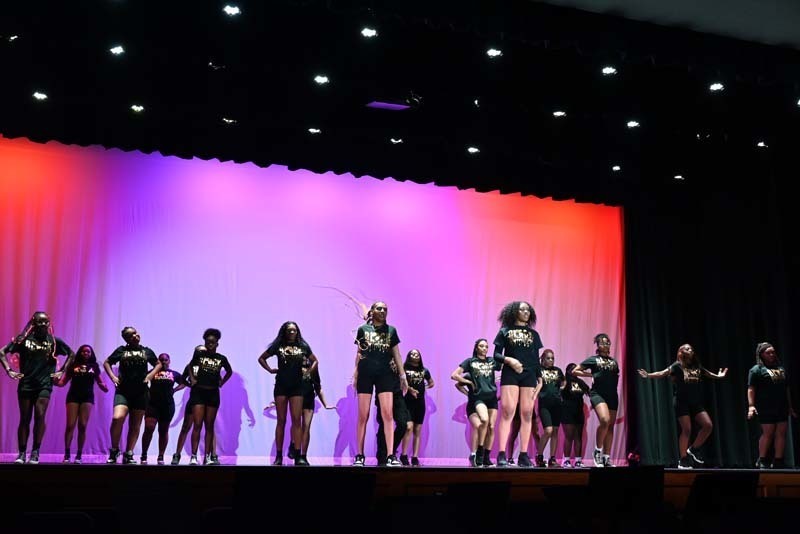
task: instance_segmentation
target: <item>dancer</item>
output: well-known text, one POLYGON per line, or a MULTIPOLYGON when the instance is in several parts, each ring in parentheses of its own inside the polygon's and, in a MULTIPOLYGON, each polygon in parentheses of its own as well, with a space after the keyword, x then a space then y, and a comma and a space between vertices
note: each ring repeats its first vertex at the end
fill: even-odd
POLYGON ((719 370, 717 374, 711 372, 704 368, 697 357, 693 348, 690 344, 684 344, 679 347, 677 354, 677 361, 662 371, 650 373, 643 369, 637 371, 642 378, 663 378, 668 377, 673 381, 674 409, 681 431, 679 438, 679 447, 680 459, 678 465, 679 469, 691 469, 696 465, 701 466, 705 463, 700 450, 712 431, 713 423, 704 406, 702 384, 702 378, 723 379, 727 373, 727 368, 719 370), (689 447, 689 442, 693 420, 699 426, 694 442, 689 447))
POLYGON ((763 341, 756 346, 756 365, 750 369, 748 376, 747 398, 748 402, 747 419, 757 417, 761 428, 761 434, 758 444, 758 459, 755 464, 757 468, 764 469, 769 466, 776 469, 785 468, 784 457, 789 414, 795 419, 798 415, 793 409, 786 371, 781 362, 772 344, 763 341), (771 465, 768 459, 774 445, 774 453, 771 465))
POLYGON ((126 326, 120 333, 126 344, 115 349, 103 364, 106 373, 116 387, 113 416, 110 429, 111 439, 111 446, 107 463, 116 464, 120 451, 119 447, 124 421, 128 417, 128 433, 122 464, 135 464, 133 457, 133 450, 139 435, 140 428, 149 400, 149 391, 147 383, 163 368, 153 350, 141 344, 141 336, 134 327, 126 326), (111 367, 118 364, 118 377, 111 367), (148 364, 155 366, 148 374, 148 364))
POLYGON ((561 392, 563 401, 562 410, 562 421, 564 432, 564 450, 562 464, 562 468, 584 468, 582 460, 583 452, 584 406, 583 396, 590 394, 590 390, 584 381, 574 376, 572 372, 577 364, 569 363, 565 370, 566 385, 561 392))
POLYGON ((543 432, 538 445, 538 453, 536 463, 536 467, 557 467, 556 454, 559 442, 559 428, 562 416, 562 391, 566 384, 565 377, 561 369, 554 365, 555 359, 554 352, 550 349, 544 349, 541 358, 541 379, 542 385, 538 403, 539 417, 542 423, 543 432), (543 453, 548 441, 550 442, 550 459, 545 463, 543 453))
POLYGON ((329 405, 325 397, 321 384, 318 366, 314 366, 313 371, 311 370, 312 362, 306 357, 303 364, 303 395, 302 430, 302 442, 300 450, 303 459, 308 463, 307 454, 310 442, 310 431, 315 412, 315 401, 318 396, 324 409, 329 410, 336 410, 336 405, 329 405))
POLYGON ((145 428, 142 439, 142 449, 140 463, 144 465, 148 463, 148 450, 156 428, 158 426, 158 448, 157 465, 163 465, 169 437, 169 426, 174 416, 175 410, 174 393, 187 387, 187 382, 180 372, 168 368, 171 362, 170 355, 162 352, 158 357, 163 369, 155 374, 150 383, 150 400, 145 415, 145 428))
POLYGON ((611 341, 607 334, 602 333, 595 336, 596 354, 586 359, 572 370, 573 376, 582 377, 592 377, 593 381, 590 393, 590 399, 598 418, 599 424, 596 433, 596 442, 593 454, 594 463, 596 467, 614 467, 610 457, 617 411, 619 402, 617 388, 619 377, 619 366, 617 361, 610 356, 611 341))
POLYGON ((69 463, 71 454, 70 450, 75 427, 78 426, 77 450, 74 463, 81 464, 86 435, 86 430, 94 404, 94 389, 95 383, 106 394, 109 390, 102 377, 93 348, 89 345, 81 345, 78 350, 73 364, 68 367, 56 385, 62 387, 70 383, 66 398, 66 425, 64 442, 65 448, 64 463, 69 463))
MULTIPOLYGON (((175 466, 180 464, 181 456, 181 452, 183 449, 187 438, 193 427, 192 410, 192 406, 188 400, 185 404, 184 414, 180 431, 176 444, 176 448, 171 461, 171 465, 175 466)), ((185 367, 181 375, 182 379, 186 382, 188 388, 192 388, 189 381, 192 367, 191 363, 199 353, 204 353, 206 349, 205 345, 197 345, 194 349, 189 362, 185 367)), ((214 450, 216 450, 216 443, 214 443, 214 450)), ((197 374, 198 368, 193 371, 197 374)), ((191 399, 191 391, 189 396, 191 399)))
POLYGON ((276 375, 274 390, 274 399, 276 404, 277 422, 275 433, 276 456, 273 465, 282 465, 283 447, 287 410, 291 411, 291 439, 289 447, 289 457, 294 459, 295 465, 309 465, 301 452, 303 437, 302 421, 304 392, 303 381, 303 364, 306 359, 310 360, 309 372, 313 372, 317 365, 317 359, 309 345, 303 338, 296 322, 288 321, 282 324, 275 339, 261 355, 257 361, 267 371, 276 375), (278 356, 278 368, 269 366, 268 359, 273 356, 278 356))
POLYGON ((421 431, 426 412, 425 390, 433 388, 435 384, 429 370, 425 368, 420 351, 413 348, 407 355, 404 365, 404 369, 408 378, 409 389, 404 399, 413 423, 412 429, 408 431, 402 439, 400 461, 402 465, 409 465, 409 459, 406 452, 412 452, 410 465, 416 466, 420 465, 418 457, 421 439, 421 431))
POLYGON ((215 328, 207 328, 203 335, 205 352, 197 351, 190 365, 190 383, 192 387, 189 403, 192 407, 192 414, 193 426, 191 440, 192 452, 189 465, 198 465, 197 457, 201 431, 205 427, 205 452, 204 465, 220 465, 216 452, 215 431, 214 425, 220 402, 220 389, 231 378, 233 371, 228 359, 225 355, 216 352, 222 332, 215 328), (223 377, 221 372, 222 369, 226 370, 223 377))
POLYGON ((391 452, 387 445, 386 436, 379 395, 375 395, 376 419, 378 425, 376 436, 376 458, 378 466, 392 466, 403 465, 396 459, 396 451, 405 435, 413 428, 412 418, 405 401, 394 360, 390 360, 390 367, 395 376, 392 394, 392 414, 394 422, 393 441, 391 452))
POLYGON ((33 417, 33 445, 28 463, 39 464, 40 449, 46 428, 45 416, 49 405, 54 379, 60 379, 64 368, 68 368, 73 362, 74 355, 67 343, 53 335, 49 316, 44 311, 36 311, 26 325, 22 332, 7 345, 0 350, 0 362, 10 379, 19 381, 17 391, 19 414, 19 421, 17 430, 18 448, 18 456, 13 462, 19 464, 25 463, 31 421, 33 417), (14 371, 7 360, 6 354, 18 354, 19 371, 14 371), (60 370, 56 371, 58 355, 66 356, 66 360, 60 370))
POLYGON ((498 468, 507 465, 506 447, 511 424, 518 406, 520 410, 520 453, 517 464, 521 467, 531 467, 532 463, 527 452, 531 435, 534 404, 538 393, 537 387, 540 376, 539 351, 543 346, 539 333, 532 328, 536 323, 536 312, 529 303, 522 301, 515 301, 506 305, 501 311, 498 318, 501 327, 494 341, 494 359, 503 364, 501 376, 501 415, 498 432, 500 445, 503 449, 498 452, 497 461, 498 468))
POLYGON ((490 459, 490 453, 494 437, 494 429, 497 417, 498 406, 497 389, 495 381, 495 372, 502 368, 502 364, 494 358, 488 356, 489 345, 487 339, 476 339, 471 357, 461 362, 451 374, 451 379, 455 380, 457 387, 462 385, 466 388, 468 400, 466 408, 467 416, 473 429, 469 459, 470 465, 474 467, 484 466, 489 467, 494 465, 490 459))
MULTIPOLYGON (((389 308, 382 300, 373 303, 366 315, 364 324, 358 328, 355 341, 358 348, 356 353, 353 379, 358 395, 357 452, 353 466, 364 466, 364 444, 373 388, 379 400, 381 417, 384 424, 384 437, 387 444, 393 444, 387 450, 394 450, 393 435, 393 396, 394 384, 398 376, 389 363, 394 360, 395 369, 402 369, 402 362, 399 350, 400 339, 395 328, 385 323, 389 308)), ((409 388, 405 372, 401 371, 399 375, 401 392, 404 396, 409 388)), ((387 459, 387 465, 401 465, 393 453, 387 459)))

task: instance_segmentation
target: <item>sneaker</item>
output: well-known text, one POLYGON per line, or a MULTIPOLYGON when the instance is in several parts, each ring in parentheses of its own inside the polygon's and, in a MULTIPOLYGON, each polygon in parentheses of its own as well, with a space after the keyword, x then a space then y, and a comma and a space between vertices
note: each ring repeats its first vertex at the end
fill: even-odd
POLYGON ((206 457, 204 463, 206 465, 220 465, 220 463, 216 454, 211 454, 207 456, 206 457))
POLYGON ((67 464, 70 463, 70 454, 68 453, 64 454, 63 463, 67 464))
POLYGON ((548 461, 547 463, 547 467, 550 468, 554 467, 558 467, 558 463, 555 457, 556 456, 551 456, 548 461))
POLYGON ((408 456, 405 454, 401 454, 399 460, 400 458, 400 462, 403 466, 407 466, 410 465, 408 456))
POLYGON ((175 466, 179 465, 181 457, 181 453, 174 453, 172 457, 171 464, 169 465, 175 466))
POLYGON ((758 458, 758 459, 755 464, 755 468, 758 469, 768 469, 769 467, 768 463, 767 463, 766 459, 762 458, 758 458))
POLYGON ((604 454, 602 456, 603 467, 615 467, 610 457, 610 455, 604 454))
POLYGON ((519 454, 518 459, 518 467, 524 467, 522 468, 532 467, 533 465, 527 453, 524 452, 519 454))
POLYGON ((20 452, 17 457, 14 461, 15 464, 24 464, 26 461, 26 453, 24 452, 20 452))
POLYGON ((678 465, 678 469, 693 469, 693 463, 691 459, 687 456, 684 456, 684 457, 680 459, 678 465))
POLYGON ((583 460, 576 460, 573 466, 573 467, 577 469, 581 469, 585 467, 585 466, 582 461, 583 460))
POLYGON ((107 464, 116 464, 120 453, 120 450, 117 448, 112 448, 109 452, 109 456, 107 460, 106 461, 107 464))
POLYGON ((595 448, 593 452, 593 459, 595 467, 604 467, 603 459, 602 456, 603 456, 602 449, 599 449, 595 448))
POLYGON ((494 465, 490 458, 490 450, 484 450, 483 457, 483 461, 481 462, 482 466, 487 467, 493 467, 494 465))
POLYGON ((507 461, 508 465, 512 466, 515 465, 515 460, 513 456, 510 456, 507 461))
POLYGON ((82 464, 82 460, 81 456, 76 456, 73 463, 78 465, 82 464))
POLYGON ((468 456, 469 464, 472 467, 478 467, 481 465, 477 463, 477 460, 476 453, 470 453, 469 458, 468 456))
POLYGON ((297 466, 308 466, 309 464, 307 460, 305 459, 305 455, 299 454, 297 454, 294 459, 294 465, 297 466))
POLYGON ((276 455, 272 464, 274 466, 281 466, 282 464, 282 455, 276 455))
POLYGON ((497 466, 500 467, 505 467, 509 464, 506 458, 506 454, 504 451, 500 451, 497 455, 497 466))
POLYGON ((146 465, 148 464, 148 460, 147 455, 142 454, 140 458, 140 464, 142 465, 146 465))
POLYGON ((197 455, 193 454, 194 455, 191 455, 189 463, 190 466, 194 466, 198 465, 198 460, 197 455))
POLYGON ((133 452, 125 452, 123 455, 122 464, 127 465, 135 465, 136 463, 133 456, 133 452))
POLYGON ((566 469, 567 468, 572 468, 572 465, 569 459, 564 459, 562 462, 561 467, 566 469))
POLYGON ((157 465, 164 465, 164 459, 163 455, 158 455, 157 460, 157 465))
POLYGON ((288 450, 287 455, 289 459, 295 459, 297 453, 295 448, 292 442, 291 441, 288 450))
POLYGON ((402 466, 401 462, 397 459, 396 455, 392 454, 387 457, 387 466, 391 467, 402 466))
POLYGON ((700 454, 699 451, 695 450, 691 447, 689 447, 686 452, 688 456, 690 456, 694 462, 701 465, 704 464, 704 460, 700 454))
POLYGON ((364 467, 365 465, 365 458, 363 454, 357 454, 355 457, 352 465, 358 467, 364 467))
MULTIPOLYGON (((535 461, 535 467, 540 468, 548 467, 546 463, 545 463, 543 455, 540 454, 536 456, 535 461)), ((520 455, 520 462, 521 464, 521 459, 522 455, 520 455)))
POLYGON ((39 464, 39 451, 37 450, 33 450, 30 455, 28 462, 30 464, 39 464))
POLYGON ((417 466, 417 467, 421 465, 419 460, 417 456, 416 458, 415 456, 411 458, 411 465, 413 466, 417 466))

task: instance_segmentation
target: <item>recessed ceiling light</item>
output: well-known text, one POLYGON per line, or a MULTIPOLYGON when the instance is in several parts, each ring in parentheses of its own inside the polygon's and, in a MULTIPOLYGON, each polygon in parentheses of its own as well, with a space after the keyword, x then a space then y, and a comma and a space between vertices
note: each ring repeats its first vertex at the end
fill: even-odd
POLYGON ((630 121, 628 121, 627 124, 626 124, 629 129, 637 128, 641 125, 640 124, 638 121, 632 120, 630 121))
POLYGON ((718 83, 713 83, 709 86, 709 90, 712 92, 716 92, 723 91, 725 86, 721 83, 717 82, 718 83))
POLYGON ((226 117, 222 117, 222 122, 226 124, 236 124, 238 121, 235 119, 226 117))
POLYGON ((114 55, 120 55, 124 53, 125 51, 122 45, 117 45, 113 47, 108 50, 114 55))
POLYGON ((768 146, 764 141, 760 141, 757 143, 757 147, 763 148, 767 148, 768 146))
POLYGON ((321 129, 316 128, 312 127, 313 128, 308 128, 308 130, 307 131, 311 134, 315 134, 313 135, 319 134, 321 133, 321 129))
POLYGON ((329 83, 329 78, 325 75, 317 75, 313 78, 315 82, 320 85, 324 85, 329 83))
POLYGON ((562 111, 554 111, 553 114, 554 117, 564 117, 566 116, 566 112, 562 111))
POLYGON ((601 71, 603 75, 608 76, 614 75, 618 72, 616 68, 612 66, 604 66, 601 71))
POLYGON ((44 93, 37 91, 33 93, 33 97, 37 100, 38 100, 42 101, 47 99, 48 95, 44 93))
POLYGON ((364 27, 361 31, 361 35, 367 38, 372 38, 377 36, 378 34, 377 30, 368 27, 364 27))
POLYGON ((241 9, 237 6, 228 4, 223 7, 223 11, 226 15, 231 16, 235 16, 241 14, 241 9))
POLYGON ((390 138, 390 142, 393 144, 399 144, 403 143, 403 139, 401 138, 390 138))
POLYGON ((676 180, 683 181, 684 179, 683 175, 675 175, 674 178, 676 180))
POLYGON ((138 113, 142 112, 144 110, 144 106, 136 104, 134 104, 130 106, 130 109, 135 112, 138 113))
POLYGON ((612 167, 612 171, 617 172, 621 171, 621 167, 619 165, 615 165, 613 166, 612 167))
POLYGON ((489 48, 486 52, 487 56, 491 58, 495 58, 501 56, 503 54, 502 50, 497 49, 493 48, 489 48))
POLYGON ((470 146, 467 148, 467 152, 470 154, 477 154, 480 152, 479 148, 478 148, 474 146, 470 146))

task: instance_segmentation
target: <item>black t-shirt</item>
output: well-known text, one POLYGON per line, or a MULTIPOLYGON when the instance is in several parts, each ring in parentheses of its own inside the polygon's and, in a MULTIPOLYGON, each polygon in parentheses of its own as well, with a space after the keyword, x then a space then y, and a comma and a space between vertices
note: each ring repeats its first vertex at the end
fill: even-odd
POLYGON ((685 402, 691 404, 703 404, 702 382, 704 369, 700 367, 692 368, 686 368, 676 361, 669 368, 670 374, 674 387, 674 396, 680 402, 685 402))
POLYGON ((368 323, 359 327, 357 333, 355 342, 358 346, 364 359, 370 362, 382 365, 386 365, 392 358, 392 348, 400 343, 397 331, 394 327, 387 324, 377 327, 368 323))
POLYGON ((85 364, 74 364, 66 371, 70 378, 70 383, 69 394, 84 397, 90 395, 93 390, 94 384, 100 372, 99 365, 95 362, 93 365, 85 364))
POLYGON ((406 374, 409 387, 413 388, 419 392, 419 394, 416 398, 416 400, 422 400, 426 389, 426 381, 431 381, 431 375, 428 369, 423 367, 416 367, 408 366, 404 368, 406 374))
POLYGON ((598 355, 592 355, 585 360, 579 365, 584 369, 591 370, 593 379, 592 386, 592 390, 604 398, 613 398, 617 393, 617 386, 619 378, 619 367, 618 363, 615 359, 598 355))
POLYGON ((280 344, 272 344, 267 350, 268 357, 277 356, 278 360, 278 371, 276 377, 276 381, 282 384, 297 384, 302 380, 304 363, 312 353, 310 346, 306 343, 284 343, 280 344))
POLYGON ((181 373, 171 369, 162 370, 155 374, 150 384, 150 388, 151 402, 156 403, 166 403, 173 399, 174 391, 174 387, 176 383, 179 385, 186 384, 186 381, 181 373))
POLYGON ((785 410, 788 403, 786 390, 788 386, 787 378, 787 374, 784 367, 780 366, 769 367, 760 363, 750 369, 748 377, 748 386, 754 388, 756 405, 758 411, 763 413, 778 414, 785 410))
POLYGON ((307 356, 303 358, 302 371, 302 378, 304 387, 307 386, 311 389, 307 391, 312 391, 314 395, 319 395, 321 388, 321 380, 319 374, 316 370, 312 372, 311 367, 313 363, 311 359, 307 356))
POLYGON ((158 359, 153 350, 148 347, 143 346, 131 347, 126 345, 118 347, 109 357, 108 361, 111 366, 119 363, 118 374, 120 381, 120 388, 127 387, 145 387, 144 380, 148 372, 148 364, 154 367, 158 364, 158 359))
POLYGON ((34 391, 42 389, 52 390, 52 379, 50 375, 56 371, 57 355, 68 355, 73 352, 68 345, 61 339, 47 334, 44 338, 39 339, 32 335, 27 337, 20 343, 11 342, 5 348, 5 353, 19 354, 19 372, 25 376, 19 381, 18 390, 23 391, 34 391))
POLYGON ((589 393, 589 387, 582 380, 575 378, 568 380, 566 386, 561 392, 562 398, 565 405, 572 406, 583 404, 583 396, 589 393))
POLYGON ((481 359, 477 357, 470 357, 458 365, 464 372, 469 374, 474 385, 470 390, 470 394, 480 398, 496 395, 497 391, 495 376, 495 371, 499 371, 502 367, 501 363, 492 357, 481 359))
POLYGON ((550 368, 541 367, 542 388, 538 397, 542 400, 548 401, 561 399, 561 391, 560 387, 565 379, 565 377, 561 369, 555 366, 550 368))
POLYGON ((190 366, 197 366, 196 378, 197 382, 196 386, 207 388, 215 388, 220 386, 221 378, 221 368, 231 369, 227 357, 219 353, 199 352, 195 354, 190 366))
POLYGON ((495 347, 494 358, 502 363, 505 357, 513 357, 521 362, 524 370, 533 370, 538 376, 538 371, 540 367, 539 351, 543 346, 539 333, 535 330, 527 326, 514 326, 510 327, 502 327, 499 331, 493 343, 495 347))

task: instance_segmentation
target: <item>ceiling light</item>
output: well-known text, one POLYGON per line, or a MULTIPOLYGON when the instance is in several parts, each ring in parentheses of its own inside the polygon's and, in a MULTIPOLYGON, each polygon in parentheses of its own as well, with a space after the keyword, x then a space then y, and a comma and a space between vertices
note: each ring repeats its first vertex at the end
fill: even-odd
POLYGON ((37 91, 33 93, 33 97, 37 100, 38 100, 42 101, 47 99, 48 95, 44 93, 37 91))
POLYGON ((491 58, 502 56, 503 52, 501 50, 493 48, 491 48, 486 51, 487 55, 491 58))
POLYGON ((683 181, 684 179, 685 178, 681 175, 675 175, 674 178, 676 180, 683 181))
POLYGON ((120 44, 109 49, 110 52, 114 55, 119 55, 123 54, 125 50, 124 49, 120 44))
POLYGON ((327 84, 329 83, 329 79, 327 76, 323 75, 318 75, 314 77, 314 80, 317 84, 322 85, 327 84))
POLYGON ((712 92, 718 92, 724 90, 724 85, 721 83, 716 82, 718 83, 713 83, 709 86, 709 90, 712 92))
POLYGON ((229 16, 235 16, 241 14, 241 10, 238 6, 232 5, 225 5, 223 8, 223 12, 229 16))
POLYGON ((562 111, 554 111, 553 114, 554 117, 564 117, 566 116, 566 112, 562 111))
POLYGON ((612 66, 606 66, 602 68, 602 74, 606 76, 609 76, 617 74, 617 69, 612 66))
POLYGON ((638 121, 632 120, 630 121, 628 121, 627 124, 626 124, 629 129, 637 128, 641 125, 640 124, 638 121))
POLYGON ((315 128, 311 127, 313 128, 308 128, 308 130, 307 130, 310 134, 314 134, 314 135, 322 133, 321 132, 321 130, 317 128, 315 128))
MULTIPOLYGON (((474 99, 473 103, 476 108, 478 108, 480 107, 480 103, 478 98, 474 99)), ((800 100, 798 103, 799 107, 800 105, 800 100)))
POLYGON ((621 171, 621 167, 619 165, 615 165, 613 166, 612 167, 612 171, 617 172, 621 171))
POLYGON ((377 30, 376 30, 372 28, 365 27, 360 31, 361 35, 367 38, 372 38, 377 36, 378 34, 377 30))
POLYGON ((472 155, 479 153, 480 151, 477 147, 471 146, 470 145, 467 149, 467 152, 470 154, 474 154, 472 155))
POLYGON ((226 117, 222 117, 222 122, 226 124, 236 124, 238 121, 235 119, 226 117))
POLYGON ((393 144, 399 144, 403 143, 403 139, 401 138, 390 138, 390 142, 393 144))
POLYGON ((130 109, 135 112, 138 113, 142 112, 144 109, 144 107, 140 105, 134 104, 130 106, 130 109))
POLYGON ((764 141, 760 141, 757 143, 757 147, 763 148, 767 148, 768 146, 764 141))

